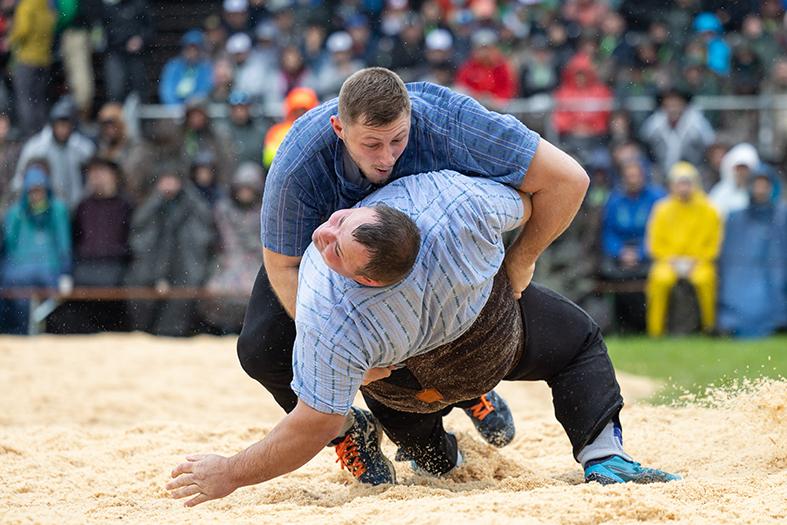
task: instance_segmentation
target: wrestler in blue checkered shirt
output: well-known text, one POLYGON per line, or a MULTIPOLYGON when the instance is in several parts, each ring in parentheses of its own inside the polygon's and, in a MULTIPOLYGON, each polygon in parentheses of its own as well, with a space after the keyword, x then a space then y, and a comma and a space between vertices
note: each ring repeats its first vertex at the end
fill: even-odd
POLYGON ((347 413, 368 369, 401 364, 405 360, 455 340, 472 325, 489 297, 494 277, 500 269, 505 253, 501 234, 515 228, 523 220, 524 208, 518 193, 511 188, 487 179, 467 177, 452 171, 445 170, 402 178, 382 188, 359 203, 358 208, 382 203, 405 212, 418 226, 421 233, 421 248, 413 269, 405 279, 395 285, 381 288, 364 286, 329 269, 313 243, 305 252, 299 275, 292 389, 308 406, 325 413, 347 413))
MULTIPOLYGON (((347 162, 345 146, 328 123, 331 116, 338 114, 338 98, 321 105, 297 120, 277 153, 266 182, 261 218, 263 246, 276 253, 291 256, 301 256, 311 241, 311 233, 336 210, 351 207, 378 187, 360 175, 352 162, 347 162)), ((445 169, 456 170, 467 175, 483 177, 517 188, 521 185, 540 140, 538 135, 512 116, 490 112, 473 99, 429 82, 406 84, 411 103, 411 122, 407 147, 397 161, 389 180, 409 175, 445 169)))

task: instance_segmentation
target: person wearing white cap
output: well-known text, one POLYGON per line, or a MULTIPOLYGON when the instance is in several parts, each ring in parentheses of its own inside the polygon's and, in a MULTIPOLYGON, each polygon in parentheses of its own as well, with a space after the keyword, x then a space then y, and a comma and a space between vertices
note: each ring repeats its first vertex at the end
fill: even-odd
POLYGON ((437 28, 429 32, 426 37, 425 44, 425 48, 426 66, 421 73, 417 77, 419 81, 424 81, 431 82, 448 87, 453 85, 456 67, 453 61, 455 52, 453 47, 454 41, 452 34, 446 29, 437 28))
POLYGON ((224 0, 223 5, 223 11, 222 18, 229 34, 240 32, 248 32, 250 22, 248 0, 224 0))
POLYGON ((328 55, 326 59, 318 70, 308 75, 304 82, 305 86, 310 87, 316 91, 320 99, 330 99, 337 95, 344 80, 357 71, 364 67, 364 63, 352 57, 353 40, 350 34, 344 31, 338 31, 330 35, 325 42, 328 55))
POLYGON ((258 102, 265 98, 267 92, 266 85, 266 76, 270 75, 272 71, 271 65, 267 62, 263 56, 253 51, 251 38, 245 33, 236 33, 227 40, 226 51, 234 68, 233 81, 233 86, 236 90, 246 93, 254 102, 258 102))

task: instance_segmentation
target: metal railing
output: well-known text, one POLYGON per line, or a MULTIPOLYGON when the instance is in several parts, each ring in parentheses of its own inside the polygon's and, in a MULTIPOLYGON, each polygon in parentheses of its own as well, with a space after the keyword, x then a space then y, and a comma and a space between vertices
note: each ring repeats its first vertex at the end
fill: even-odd
MULTIPOLYGON (((720 96, 698 96, 693 98, 693 105, 706 112, 748 111, 758 113, 758 123, 757 136, 752 138, 757 144, 759 150, 767 155, 774 153, 773 112, 787 110, 787 95, 760 94, 751 96, 724 95, 720 96)), ((537 122, 546 139, 557 143, 557 134, 552 125, 552 115, 557 106, 555 99, 549 94, 540 94, 532 97, 512 100, 505 105, 494 109, 515 115, 519 118, 537 122)), ((606 111, 625 110, 632 113, 650 113, 658 107, 656 97, 646 96, 632 96, 605 100, 592 99, 567 101, 560 104, 561 111, 606 111)), ((130 117, 142 121, 169 119, 182 119, 184 112, 183 106, 147 105, 132 104, 127 109, 130 117)), ((207 106, 210 118, 223 119, 228 118, 229 112, 227 104, 214 103, 207 106)), ((252 116, 280 119, 283 114, 265 111, 262 104, 252 106, 252 116)))

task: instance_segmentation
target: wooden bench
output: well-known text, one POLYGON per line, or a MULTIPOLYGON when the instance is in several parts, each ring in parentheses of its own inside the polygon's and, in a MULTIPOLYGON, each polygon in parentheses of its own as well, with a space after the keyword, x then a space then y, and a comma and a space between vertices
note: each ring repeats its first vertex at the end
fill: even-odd
POLYGON ((61 304, 66 301, 112 301, 135 300, 163 300, 186 299, 202 300, 220 298, 235 298, 248 299, 249 293, 227 292, 218 292, 199 287, 173 287, 164 292, 152 287, 75 287, 70 294, 61 294, 57 288, 28 287, 0 289, 0 298, 9 299, 30 299, 28 335, 35 335, 43 332, 43 323, 52 312, 61 304))

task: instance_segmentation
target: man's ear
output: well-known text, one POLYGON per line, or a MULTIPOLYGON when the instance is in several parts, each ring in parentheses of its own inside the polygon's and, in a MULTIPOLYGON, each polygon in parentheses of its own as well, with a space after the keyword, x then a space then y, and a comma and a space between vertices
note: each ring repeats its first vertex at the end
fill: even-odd
POLYGON ((356 275, 354 278, 355 281, 362 285, 370 287, 382 287, 387 285, 379 281, 374 280, 362 275, 356 275))
POLYGON ((336 134, 340 139, 344 140, 344 127, 339 117, 333 114, 330 118, 330 122, 333 129, 336 134))

